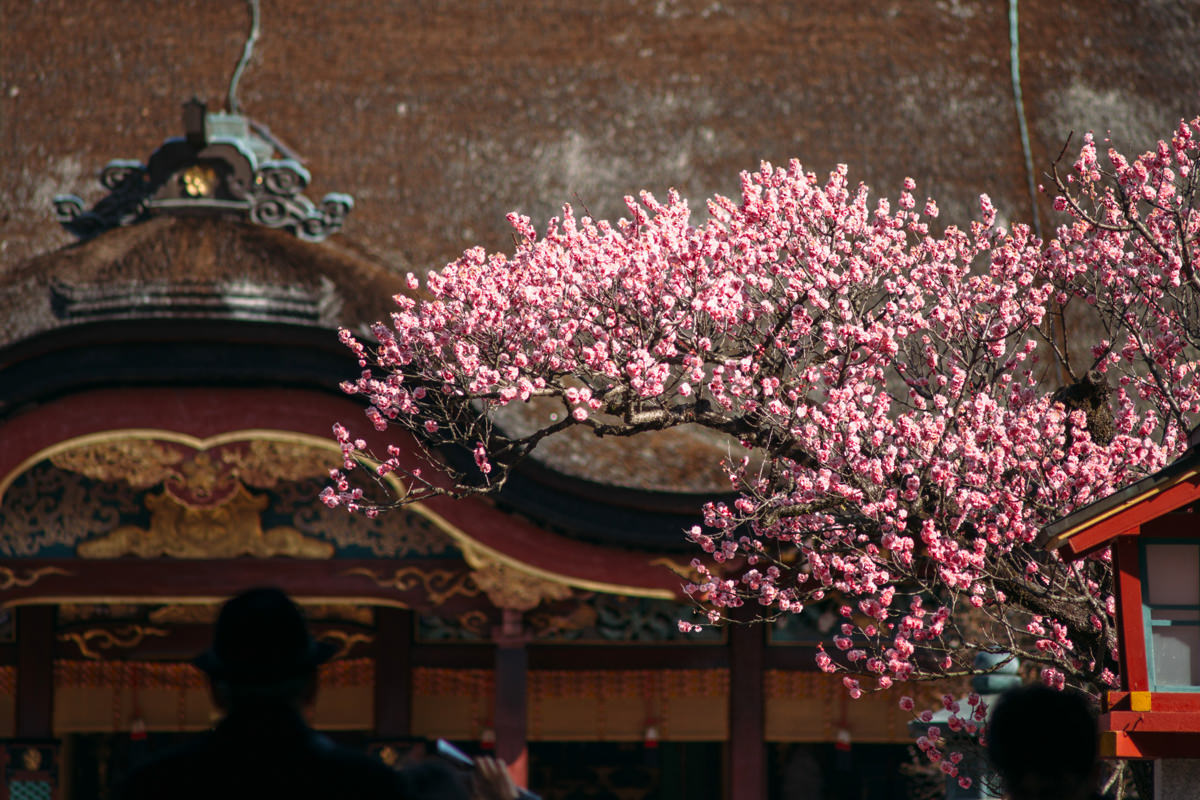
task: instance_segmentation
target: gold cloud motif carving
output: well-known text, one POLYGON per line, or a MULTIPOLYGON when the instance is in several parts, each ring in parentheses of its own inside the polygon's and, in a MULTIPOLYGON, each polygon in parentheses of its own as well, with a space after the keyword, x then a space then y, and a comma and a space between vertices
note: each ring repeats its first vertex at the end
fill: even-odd
POLYGON ((144 558, 165 557, 185 559, 283 556, 310 559, 328 559, 334 554, 334 547, 331 543, 307 537, 291 527, 283 526, 263 530, 260 516, 270 501, 263 495, 251 495, 240 483, 226 500, 214 506, 194 506, 185 504, 166 491, 146 496, 145 503, 151 514, 150 527, 146 529, 130 525, 120 527, 105 536, 80 543, 75 550, 82 558, 105 559, 132 556, 144 558))
POLYGON ((485 593, 497 608, 519 611, 529 611, 546 601, 562 600, 571 596, 572 592, 569 586, 559 583, 549 581, 517 570, 499 563, 486 563, 472 573, 475 584, 485 593))
POLYGON ((102 658, 100 651, 116 648, 126 649, 138 646, 147 636, 165 637, 169 632, 164 629, 138 625, 128 625, 112 630, 101 628, 91 629, 81 632, 68 632, 58 636, 59 641, 71 641, 75 643, 84 657, 97 660, 102 658))
POLYGON ((373 570, 363 567, 354 568, 346 571, 342 575, 360 575, 370 578, 380 587, 406 591, 420 589, 424 591, 430 603, 439 605, 449 598, 457 595, 472 597, 479 595, 479 589, 471 579, 471 575, 467 572, 444 570, 430 570, 412 566, 395 570, 391 577, 376 574, 373 570))
POLYGON ((345 657, 357 643, 369 643, 374 640, 374 636, 363 633, 355 633, 332 629, 320 633, 317 638, 339 644, 339 650, 331 657, 335 659, 345 657))
POLYGON ((73 574, 58 567, 49 566, 25 571, 24 577, 19 577, 16 571, 7 567, 0 567, 0 591, 16 588, 28 588, 45 576, 54 574, 67 576, 73 574))

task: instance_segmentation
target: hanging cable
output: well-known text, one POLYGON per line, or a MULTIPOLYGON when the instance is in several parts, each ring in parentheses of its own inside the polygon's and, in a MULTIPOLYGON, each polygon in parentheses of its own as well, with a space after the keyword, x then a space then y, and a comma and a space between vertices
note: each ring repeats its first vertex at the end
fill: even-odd
POLYGON ((1019 60, 1018 0, 1008 0, 1011 77, 1014 101, 1023 153, 1032 213, 1032 222, 1035 235, 1040 239, 1042 235, 1038 207, 1038 194, 1035 182, 1030 142, 1022 96, 1019 60))
POLYGON ((242 74, 252 55, 254 46, 259 37, 260 25, 260 13, 259 0, 247 0, 251 18, 250 32, 244 45, 242 54, 236 66, 230 82, 226 104, 229 112, 235 114, 240 113, 237 99, 237 86, 242 74))

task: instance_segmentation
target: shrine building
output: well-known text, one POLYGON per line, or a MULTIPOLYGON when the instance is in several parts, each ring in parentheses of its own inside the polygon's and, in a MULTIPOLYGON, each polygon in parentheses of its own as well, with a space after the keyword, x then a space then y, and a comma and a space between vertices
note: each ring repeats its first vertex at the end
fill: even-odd
POLYGON ((308 199, 308 171, 249 119, 186 103, 182 131, 141 161, 114 161, 101 171, 102 197, 91 205, 68 195, 54 199, 59 222, 79 240, 0 273, 0 763, 5 771, 0 797, 99 798, 138 760, 210 727, 216 718, 203 675, 190 662, 206 646, 219 602, 248 586, 278 585, 302 603, 318 637, 339 645, 338 657, 323 668, 313 724, 394 762, 425 741, 444 736, 472 753, 493 749, 545 800, 591 797, 760 799, 785 796, 798 781, 826 786, 827 796, 905 797, 906 719, 890 691, 851 701, 837 678, 814 670, 814 648, 835 618, 818 608, 777 625, 739 625, 684 635, 676 624, 690 609, 682 590, 693 553, 682 535, 719 482, 711 443, 680 431, 631 442, 567 441, 552 458, 528 462, 495 499, 434 499, 371 519, 328 508, 316 499, 340 457, 330 427, 342 421, 383 451, 383 442, 338 385, 358 369, 336 332, 387 318, 393 294, 406 291, 403 279, 339 230, 354 208, 349 192, 308 199))

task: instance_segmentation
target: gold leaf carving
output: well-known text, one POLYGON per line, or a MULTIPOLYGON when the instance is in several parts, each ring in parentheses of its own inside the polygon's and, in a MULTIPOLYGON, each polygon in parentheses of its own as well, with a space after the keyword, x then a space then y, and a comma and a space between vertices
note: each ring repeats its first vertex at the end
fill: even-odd
POLYGON ((137 604, 117 603, 65 603, 59 605, 56 617, 59 624, 81 623, 94 620, 111 620, 136 618, 141 616, 145 607, 137 604))
POLYGON ((76 447, 51 457, 51 462, 57 467, 82 474, 95 480, 110 482, 122 481, 136 488, 147 488, 164 480, 184 458, 184 454, 178 448, 159 441, 133 438, 128 438, 76 447))
POLYGON ((152 610, 148 615, 149 620, 156 624, 207 624, 215 621, 220 608, 214 604, 178 604, 165 606, 152 610))
POLYGON ((164 556, 183 559, 281 556, 316 559, 331 558, 335 549, 331 543, 306 537, 294 528, 282 526, 263 531, 260 516, 270 501, 266 496, 253 496, 240 486, 223 503, 210 507, 185 505, 165 491, 147 496, 145 502, 151 513, 150 527, 123 526, 102 537, 78 544, 77 552, 81 557, 103 559, 132 555, 144 558, 164 556))
POLYGON ((365 625, 371 625, 375 621, 372 607, 344 604, 302 604, 306 617, 310 620, 334 620, 359 623, 365 625))
POLYGON ((346 656, 357 643, 369 643, 374 640, 374 636, 363 633, 353 633, 334 629, 323 632, 317 637, 322 640, 331 640, 340 644, 340 649, 332 656, 336 659, 346 656))
POLYGON ((328 477, 330 468, 338 466, 338 457, 329 451, 298 442, 267 440, 252 440, 244 450, 230 448, 221 452, 221 461, 230 466, 244 484, 260 488, 271 488, 283 481, 297 481, 319 477, 328 477))
POLYGON ((68 632, 58 636, 59 641, 74 641, 82 655, 90 659, 102 659, 102 654, 92 646, 102 650, 108 650, 114 648, 128 649, 137 646, 148 636, 166 636, 168 632, 164 629, 138 625, 129 625, 111 630, 102 628, 92 629, 82 632, 68 632))
POLYGON ((519 611, 529 611, 545 601, 562 600, 571 596, 571 590, 568 586, 536 577, 499 563, 488 563, 475 570, 472 574, 475 583, 489 598, 497 608, 519 611))
POLYGON ((19 577, 16 571, 7 567, 0 567, 0 591, 8 590, 14 588, 28 588, 45 576, 53 574, 64 575, 64 576, 73 574, 57 567, 49 566, 31 570, 26 570, 24 577, 19 577))
POLYGON ((25 749, 22 754, 22 763, 26 771, 35 772, 41 769, 43 758, 41 751, 35 748, 31 747, 25 749))
POLYGON ((168 479, 199 495, 215 491, 220 484, 236 478, 246 485, 270 489, 282 481, 293 481, 326 476, 331 466, 336 466, 337 458, 330 451, 301 442, 258 439, 221 445, 197 451, 187 446, 157 440, 132 437, 78 446, 53 456, 50 461, 58 467, 106 482, 122 481, 136 488, 148 488, 168 479))
POLYGON ((490 619, 485 612, 477 609, 473 609, 464 613, 458 617, 457 622, 464 629, 480 635, 486 635, 490 624, 490 619))
POLYGON ((377 575, 373 570, 363 567, 355 568, 345 571, 342 575, 362 575, 371 579, 380 587, 391 588, 403 591, 422 589, 432 604, 439 605, 447 599, 456 595, 471 597, 479 595, 479 588, 472 582, 470 573, 447 570, 429 570, 413 566, 395 570, 390 578, 385 575, 377 575))

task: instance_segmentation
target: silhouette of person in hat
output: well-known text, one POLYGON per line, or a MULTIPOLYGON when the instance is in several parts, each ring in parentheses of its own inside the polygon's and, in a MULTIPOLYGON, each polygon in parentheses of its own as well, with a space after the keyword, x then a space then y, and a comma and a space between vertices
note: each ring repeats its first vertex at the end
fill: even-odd
POLYGON ((1098 726, 1089 702, 1081 695, 1070 690, 1058 691, 1040 683, 1008 690, 997 700, 986 730, 988 754, 1009 800, 1090 800, 1100 797, 1096 792, 1099 777, 1098 726))
POLYGON ((279 589, 255 588, 241 594, 224 604, 216 623, 212 646, 194 661, 208 675, 215 704, 226 713, 215 729, 196 744, 163 756, 134 772, 118 795, 125 800, 281 798, 335 800, 342 799, 467 800, 467 790, 448 769, 439 774, 436 766, 422 766, 422 787, 367 754, 339 747, 310 728, 303 719, 303 710, 316 696, 318 667, 331 658, 336 648, 311 637, 301 610, 279 589))

